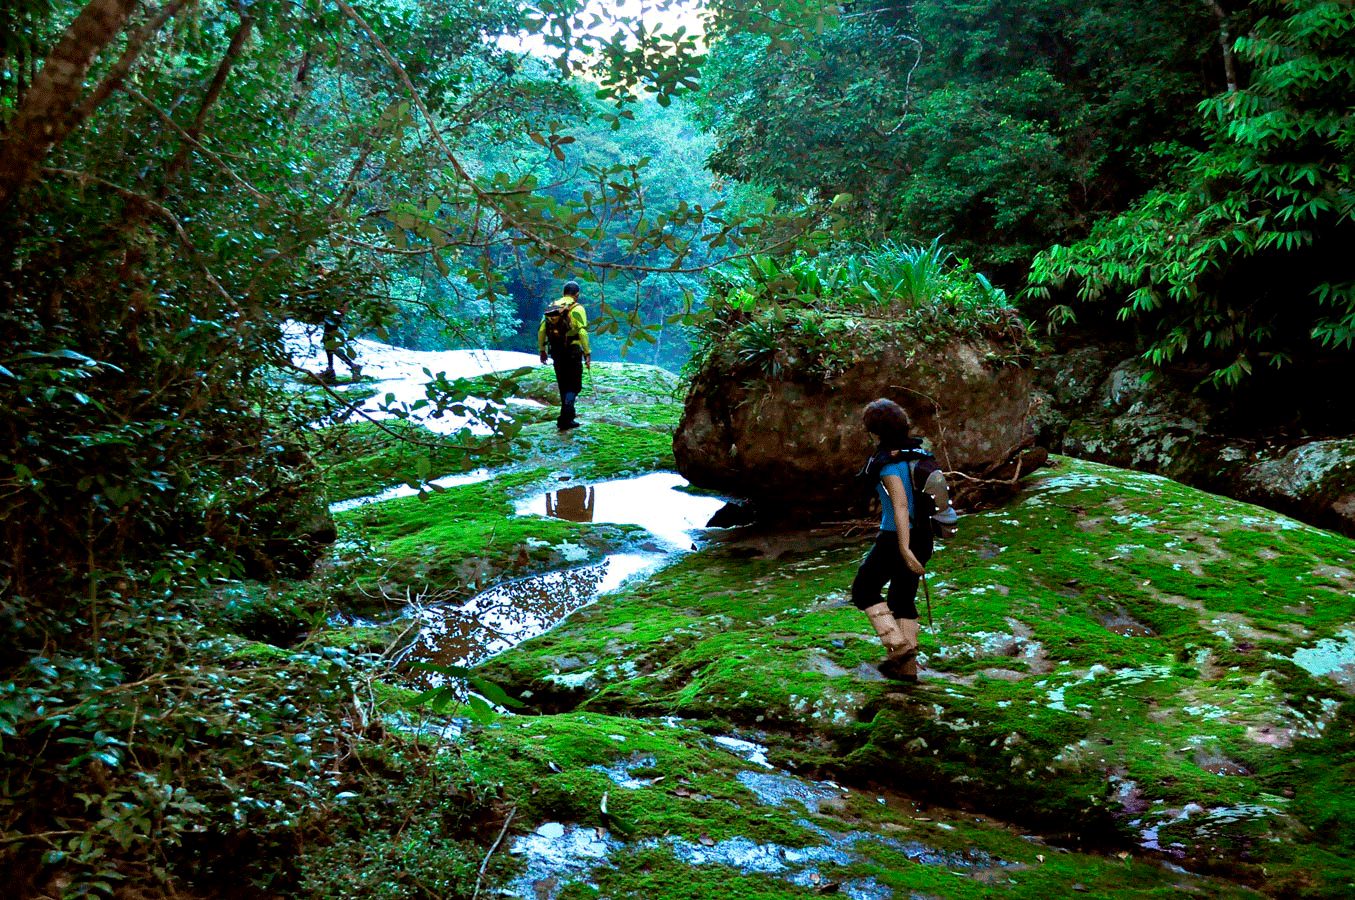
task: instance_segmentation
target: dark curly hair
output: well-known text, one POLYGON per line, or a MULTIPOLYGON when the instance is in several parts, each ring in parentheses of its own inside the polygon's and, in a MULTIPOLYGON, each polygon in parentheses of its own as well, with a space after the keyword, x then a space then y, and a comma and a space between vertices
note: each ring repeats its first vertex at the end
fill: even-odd
POLYGON ((881 444, 891 447, 899 447, 910 438, 911 423, 905 410, 893 401, 882 398, 874 401, 866 406, 863 415, 863 422, 866 429, 880 440, 881 444))

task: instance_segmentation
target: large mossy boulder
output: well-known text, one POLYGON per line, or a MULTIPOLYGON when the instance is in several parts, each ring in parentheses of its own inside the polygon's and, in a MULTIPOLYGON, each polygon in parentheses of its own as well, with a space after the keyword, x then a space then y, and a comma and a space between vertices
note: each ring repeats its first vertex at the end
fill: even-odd
POLYGON ((848 512, 858 507, 862 493, 853 480, 874 443, 861 424, 862 408, 880 396, 895 400, 909 412, 916 435, 923 437, 946 470, 987 478, 1031 443, 1030 410, 1033 377, 1019 350, 1019 341, 999 334, 948 339, 924 335, 889 320, 807 313, 783 313, 778 321, 752 320, 730 331, 700 359, 672 445, 679 470, 694 485, 748 500, 762 511, 809 516, 848 512))

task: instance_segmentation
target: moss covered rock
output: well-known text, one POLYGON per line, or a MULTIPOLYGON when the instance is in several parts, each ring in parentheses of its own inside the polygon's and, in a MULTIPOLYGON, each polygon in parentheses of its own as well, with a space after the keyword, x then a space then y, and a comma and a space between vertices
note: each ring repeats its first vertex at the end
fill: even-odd
POLYGON ((908 410, 916 434, 925 437, 945 469, 980 474, 1000 464, 1029 442, 1032 374, 1019 360, 1017 348, 989 337, 927 343, 895 322, 844 315, 785 311, 778 320, 755 319, 731 331, 705 355, 692 380, 672 447, 679 470, 692 484, 748 499, 764 509, 796 513, 839 513, 853 508, 861 494, 851 480, 874 444, 860 424, 864 405, 880 397, 891 398, 908 410))
POLYGON ((931 625, 923 630, 923 683, 911 691, 883 681, 873 667, 881 652, 863 616, 846 602, 850 579, 867 541, 826 534, 703 549, 630 590, 579 611, 555 630, 491 661, 482 671, 543 711, 683 717, 761 736, 776 763, 790 770, 826 774, 851 785, 882 784, 934 802, 972 807, 1067 840, 1161 854, 1262 885, 1307 883, 1313 896, 1338 896, 1355 873, 1347 862, 1355 794, 1338 779, 1310 777, 1349 711, 1355 661, 1355 543, 1252 506, 1202 493, 1163 478, 1066 459, 1033 479, 1018 500, 1006 508, 964 518, 962 536, 933 558, 931 625))

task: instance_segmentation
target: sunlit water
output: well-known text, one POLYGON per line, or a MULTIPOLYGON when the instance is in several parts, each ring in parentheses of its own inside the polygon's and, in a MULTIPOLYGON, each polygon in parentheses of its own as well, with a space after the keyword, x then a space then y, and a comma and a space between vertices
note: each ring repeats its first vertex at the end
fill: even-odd
MULTIPOLYGON (((676 490, 687 483, 675 473, 655 473, 638 478, 568 486, 522 499, 516 508, 517 515, 543 515, 577 522, 638 525, 650 532, 658 549, 653 552, 614 554, 595 564, 522 578, 495 586, 459 606, 419 607, 410 611, 421 623, 419 634, 401 661, 470 667, 550 629, 574 611, 662 566, 675 554, 691 549, 697 532, 725 501, 676 490)), ((426 686, 443 683, 441 676, 429 673, 419 676, 426 686)))
MULTIPOLYGON (((354 339, 349 344, 350 356, 360 367, 365 387, 377 393, 350 413, 346 420, 351 421, 365 416, 380 420, 394 417, 394 413, 382 408, 408 406, 426 398, 427 371, 433 375, 443 374, 450 380, 541 365, 536 355, 521 352, 481 349, 437 351, 414 351, 366 339, 354 339)), ((320 327, 292 321, 284 324, 284 344, 294 364, 317 375, 325 371, 327 363, 320 327)), ((467 427, 475 434, 489 434, 492 430, 475 416, 446 413, 436 417, 429 409, 410 411, 411 419, 440 434, 449 434, 467 427)), ((487 401, 471 398, 465 405, 472 410, 483 409, 490 405, 487 401)), ((347 366, 336 357, 335 366, 337 374, 347 375, 347 366)), ((517 405, 540 406, 535 401, 516 399, 511 402, 517 405)))
POLYGON ((561 487, 555 491, 524 498, 515 505, 517 515, 541 515, 578 522, 639 525, 672 550, 687 550, 692 546, 694 533, 705 526, 715 512, 726 504, 722 498, 687 493, 679 489, 688 484, 681 476, 670 472, 657 472, 635 478, 561 487))
MULTIPOLYGON (((724 503, 722 499, 679 491, 687 483, 675 473, 656 473, 632 479, 566 486, 519 501, 517 515, 541 515, 585 523, 638 525, 653 535, 645 551, 612 555, 596 563, 502 583, 457 606, 413 607, 407 611, 421 623, 417 639, 404 655, 404 661, 422 661, 445 665, 472 666, 549 629, 572 612, 633 579, 659 567, 674 554, 692 549, 695 534, 724 503)), ((376 396, 364 403, 350 416, 391 417, 382 407, 424 400, 429 374, 443 374, 450 380, 540 364, 532 354, 495 350, 413 351, 359 338, 349 343, 349 355, 376 396)), ((320 327, 291 322, 284 327, 287 347, 295 364, 313 373, 323 373, 327 365, 320 327)), ((433 417, 415 410, 411 417, 435 432, 446 433, 465 427, 488 433, 473 415, 433 417)), ((377 494, 331 504, 334 515, 365 505, 416 494, 424 489, 400 485, 377 494)), ((494 477, 487 469, 433 479, 431 486, 447 488, 479 482, 494 477)), ((483 408, 486 402, 470 398, 466 404, 471 410, 483 408)), ((336 357, 336 371, 345 375, 346 364, 336 357)))
MULTIPOLYGON (((406 485, 397 485, 378 494, 331 503, 328 510, 333 515, 373 503, 419 494, 429 488, 417 488, 406 485)), ((468 485, 486 481, 493 477, 493 473, 486 469, 481 468, 465 473, 446 476, 431 480, 429 486, 444 488, 468 485)))

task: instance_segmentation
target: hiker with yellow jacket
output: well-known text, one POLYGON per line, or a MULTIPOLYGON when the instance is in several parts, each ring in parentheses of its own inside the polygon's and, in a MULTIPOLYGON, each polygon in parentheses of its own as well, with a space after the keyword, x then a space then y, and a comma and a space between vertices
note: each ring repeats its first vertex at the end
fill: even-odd
POLYGON ((591 361, 586 312, 579 301, 580 287, 575 281, 565 283, 562 291, 563 295, 546 310, 538 330, 538 341, 540 360, 544 364, 549 357, 553 360, 554 370, 561 399, 561 410, 557 423, 557 429, 564 430, 581 425, 575 415, 575 402, 582 389, 583 368, 586 363, 591 372, 591 361))

